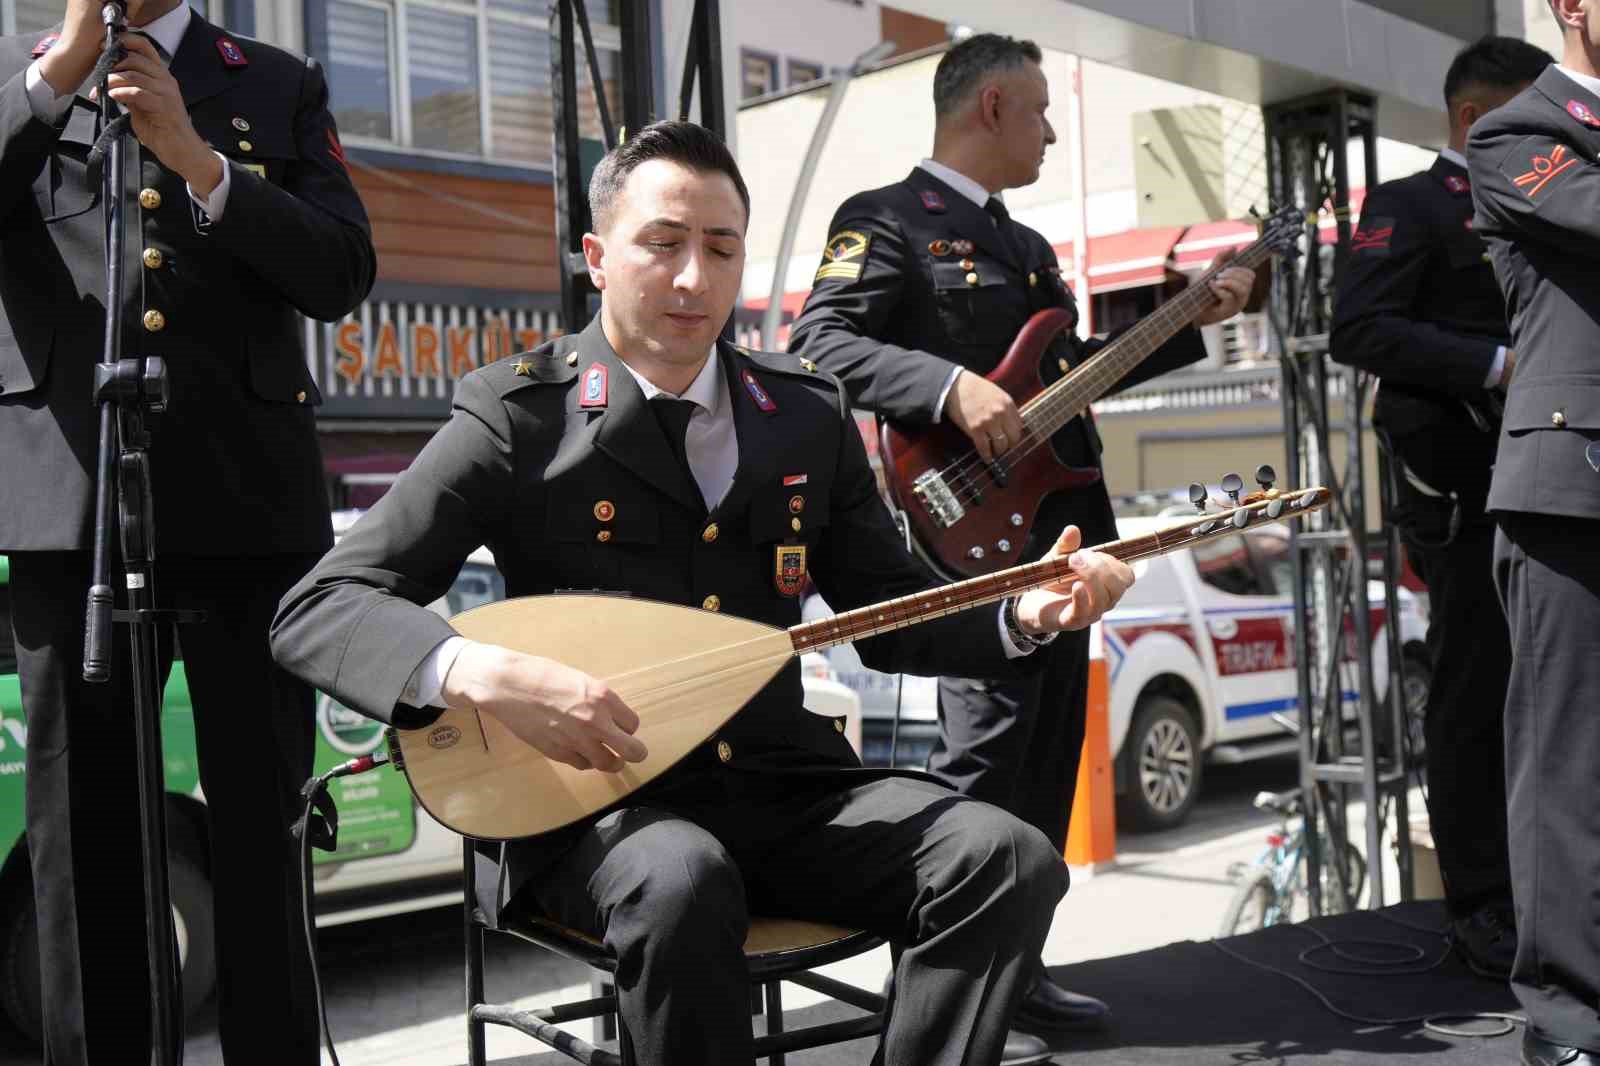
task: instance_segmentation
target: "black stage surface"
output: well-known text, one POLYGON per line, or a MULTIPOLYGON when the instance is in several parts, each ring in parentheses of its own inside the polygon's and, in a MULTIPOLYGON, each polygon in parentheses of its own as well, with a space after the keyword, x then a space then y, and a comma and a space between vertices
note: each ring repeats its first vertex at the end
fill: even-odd
MULTIPOLYGON (((1426 1066, 1512 1066, 1519 1062, 1521 1028, 1493 1038, 1444 1035, 1426 1029, 1419 1016, 1514 1011, 1517 1004, 1506 986, 1474 976, 1436 932, 1447 925, 1442 903, 1415 903, 1268 929, 1214 943, 1185 941, 1136 954, 1052 968, 1052 975, 1066 987, 1103 998, 1114 1008, 1114 1026, 1107 1034, 1058 1038, 1056 1061, 1081 1066, 1193 1066, 1252 1063, 1351 1066, 1404 1063, 1426 1066), (1405 961, 1388 967, 1353 964, 1322 948, 1310 957, 1318 964, 1367 970, 1364 975, 1321 972, 1300 961, 1300 953, 1321 943, 1313 928, 1355 954, 1405 961), (1304 986, 1226 954, 1225 950, 1291 974, 1313 987, 1337 1009, 1370 1021, 1341 1019, 1304 986), (1405 950, 1365 943, 1376 939, 1413 947, 1405 950)), ((871 1060, 873 1041, 862 1041, 788 1056, 789 1066, 862 1066, 871 1060)), ((851 1009, 832 1003, 789 1014, 787 1027, 852 1015, 851 1009)), ((552 1066, 573 1061, 552 1053, 514 1059, 518 1066, 552 1066)), ((1444 1024, 1493 1030, 1501 1023, 1455 1021, 1444 1024)))

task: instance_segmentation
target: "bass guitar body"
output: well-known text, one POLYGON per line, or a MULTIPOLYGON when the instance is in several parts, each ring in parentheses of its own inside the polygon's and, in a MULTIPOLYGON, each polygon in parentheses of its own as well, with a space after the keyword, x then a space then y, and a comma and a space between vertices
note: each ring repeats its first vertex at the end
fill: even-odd
POLYGON ((789 632, 735 616, 628 597, 562 594, 511 599, 476 608, 451 618, 451 625, 464 637, 556 660, 606 682, 641 718, 635 736, 645 744, 649 757, 616 773, 583 770, 549 759, 488 713, 451 708, 427 728, 391 731, 399 763, 421 805, 438 821, 465 836, 488 840, 528 837, 558 829, 613 805, 660 775, 720 729, 796 655, 789 632))
MULTIPOLYGON (((948 420, 914 429, 887 422, 881 428, 880 448, 887 484, 896 505, 907 515, 918 552, 943 575, 952 579, 977 576, 1015 565, 1044 497, 1053 492, 1091 485, 1102 479, 1098 467, 1076 468, 1062 464, 1047 441, 1020 441, 992 463, 981 462, 966 434, 948 420)), ((1013 341, 1003 361, 985 378, 1005 390, 1021 407, 1045 389, 1039 373, 1040 361, 1051 340, 1074 321, 1068 312, 1052 309, 1035 315, 1013 341)))

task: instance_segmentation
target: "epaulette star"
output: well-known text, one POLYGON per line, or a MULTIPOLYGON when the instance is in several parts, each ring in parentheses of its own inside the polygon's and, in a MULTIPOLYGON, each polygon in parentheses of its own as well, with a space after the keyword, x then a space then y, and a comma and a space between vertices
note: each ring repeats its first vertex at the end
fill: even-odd
POLYGON ((533 370, 533 365, 525 359, 519 358, 513 366, 514 373, 518 376, 532 376, 533 370))
POLYGON ((806 358, 800 358, 799 363, 802 368, 808 372, 816 373, 817 366, 814 362, 806 358))

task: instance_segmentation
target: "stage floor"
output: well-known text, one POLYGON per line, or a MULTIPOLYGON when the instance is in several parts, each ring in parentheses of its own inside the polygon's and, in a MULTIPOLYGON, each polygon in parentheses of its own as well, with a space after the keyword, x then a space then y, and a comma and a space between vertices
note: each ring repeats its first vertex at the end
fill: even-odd
MULTIPOLYGON (((1052 968, 1054 977, 1068 988, 1100 997, 1112 1005, 1115 1017, 1112 1030, 1095 1036, 1066 1036, 1053 1042, 1058 1062, 1082 1066, 1181 1066, 1252 1063, 1370 1066, 1407 1062, 1422 1066, 1514 1066, 1519 1060, 1521 1028, 1493 1038, 1436 1034, 1414 1019, 1384 1024, 1340 1018, 1303 986, 1227 954, 1225 950, 1300 978, 1344 1013, 1372 1020, 1412 1019, 1422 1016, 1517 1010, 1508 987, 1474 976, 1441 938, 1420 929, 1442 930, 1447 921, 1441 903, 1413 903, 1307 923, 1335 942, 1386 940, 1415 950, 1346 942, 1348 951, 1405 961, 1378 975, 1324 973, 1300 961, 1300 954, 1321 942, 1305 925, 1280 926, 1214 943, 1186 941, 1135 954, 1052 968)), ((788 1056, 789 1066, 860 1066, 869 1062, 875 1042, 865 1040, 788 1056)), ((831 1003, 790 1014, 789 1026, 850 1015, 851 1010, 831 1003)), ((1357 968, 1326 949, 1310 957, 1316 963, 1357 968)), ((513 1061, 548 1066, 572 1061, 551 1053, 513 1061)), ((1459 1021, 1446 1024, 1495 1028, 1497 1023, 1459 1021)))

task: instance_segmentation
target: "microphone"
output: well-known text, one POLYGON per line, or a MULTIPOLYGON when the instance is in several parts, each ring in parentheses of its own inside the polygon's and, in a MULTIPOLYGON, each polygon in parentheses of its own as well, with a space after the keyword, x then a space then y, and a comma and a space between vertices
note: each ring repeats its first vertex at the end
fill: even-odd
POLYGON ((127 16, 127 0, 105 0, 101 8, 101 16, 103 24, 109 28, 120 28, 125 24, 127 16))

